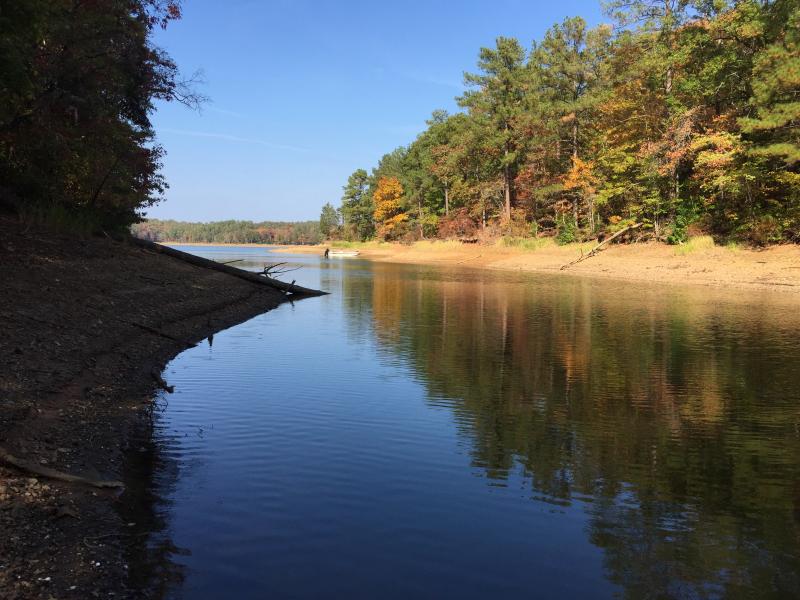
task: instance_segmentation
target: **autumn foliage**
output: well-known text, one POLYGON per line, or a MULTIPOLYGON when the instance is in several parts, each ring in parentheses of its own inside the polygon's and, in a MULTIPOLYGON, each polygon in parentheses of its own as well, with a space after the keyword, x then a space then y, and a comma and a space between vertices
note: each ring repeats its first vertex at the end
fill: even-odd
POLYGON ((402 211, 400 202, 403 196, 403 188, 399 180, 394 177, 384 177, 379 180, 373 198, 375 208, 374 215, 376 226, 376 231, 379 238, 386 240, 396 239, 404 233, 404 225, 408 220, 408 215, 402 211))
POLYGON ((800 240, 800 3, 788 0, 762 1, 668 2, 661 0, 611 0, 603 5, 615 24, 591 28, 578 16, 552 26, 529 50, 513 38, 499 37, 493 47, 480 49, 477 73, 465 74, 466 92, 456 100, 464 111, 452 115, 435 110, 425 130, 409 145, 386 154, 364 183, 375 195, 375 203, 354 204, 346 193, 344 229, 365 237, 397 238, 397 230, 444 235, 467 230, 466 217, 478 228, 503 235, 550 235, 562 242, 595 238, 634 221, 643 223, 637 235, 676 244, 686 241, 690 231, 759 244, 800 240), (392 179, 391 192, 384 201, 385 179, 392 179), (373 223, 363 222, 372 213, 373 223))

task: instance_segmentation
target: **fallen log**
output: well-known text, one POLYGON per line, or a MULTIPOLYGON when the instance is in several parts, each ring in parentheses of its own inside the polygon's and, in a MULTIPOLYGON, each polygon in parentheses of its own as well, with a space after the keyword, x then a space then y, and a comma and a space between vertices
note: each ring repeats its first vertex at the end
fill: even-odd
POLYGON ((308 288, 280 281, 267 276, 258 274, 233 267, 226 264, 220 263, 191 254, 166 246, 134 237, 130 240, 136 245, 154 252, 175 258, 197 266, 222 272, 255 283, 273 288, 295 297, 326 295, 328 292, 308 288))
POLYGON ((120 481, 106 480, 95 480, 74 475, 55 470, 27 460, 16 457, 4 449, 0 447, 0 462, 5 463, 23 471, 51 479, 71 483, 86 485, 93 487, 116 489, 124 488, 124 484, 120 481))
POLYGON ((583 254, 578 258, 560 267, 560 270, 564 270, 574 265, 595 255, 608 243, 625 233, 640 227, 644 224, 642 223, 636 223, 624 228, 604 240, 597 245, 588 253, 584 255, 583 254))

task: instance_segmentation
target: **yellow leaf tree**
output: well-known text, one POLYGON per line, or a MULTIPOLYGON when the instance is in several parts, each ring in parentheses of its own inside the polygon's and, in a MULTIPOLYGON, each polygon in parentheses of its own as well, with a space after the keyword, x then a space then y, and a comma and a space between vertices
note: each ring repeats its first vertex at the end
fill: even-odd
POLYGON ((575 214, 577 215, 578 200, 582 198, 585 202, 590 231, 593 232, 595 228, 594 207, 594 199, 596 192, 597 182, 597 178, 594 174, 594 161, 584 161, 577 157, 573 157, 571 169, 565 174, 563 183, 565 191, 574 196, 573 206, 575 207, 575 214))
POLYGON ((386 240, 395 239, 401 235, 405 229, 403 225, 408 219, 407 213, 403 212, 400 203, 403 193, 403 188, 399 180, 394 177, 382 177, 379 181, 373 196, 375 209, 374 218, 378 237, 386 240))

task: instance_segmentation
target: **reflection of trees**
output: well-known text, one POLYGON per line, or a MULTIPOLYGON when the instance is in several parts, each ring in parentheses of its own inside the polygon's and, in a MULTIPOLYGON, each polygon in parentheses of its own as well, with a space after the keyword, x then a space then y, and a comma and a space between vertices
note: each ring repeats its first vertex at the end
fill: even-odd
POLYGON ((523 466, 534 494, 555 502, 569 502, 576 497, 590 497, 591 541, 605 549, 609 575, 636 597, 655 588, 676 595, 746 595, 754 590, 799 593, 800 485, 800 447, 796 379, 800 364, 797 342, 798 316, 729 303, 718 305, 682 294, 662 295, 612 284, 595 285, 579 280, 524 284, 472 277, 470 281, 400 277, 389 271, 375 272, 371 285, 374 331, 380 345, 405 358, 428 388, 431 399, 451 399, 457 422, 471 442, 473 463, 502 480, 517 463, 523 466))

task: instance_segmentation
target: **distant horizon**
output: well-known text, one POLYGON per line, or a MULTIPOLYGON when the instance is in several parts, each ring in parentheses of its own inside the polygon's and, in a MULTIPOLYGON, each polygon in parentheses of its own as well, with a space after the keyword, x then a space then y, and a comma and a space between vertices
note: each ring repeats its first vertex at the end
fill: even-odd
POLYGON ((204 224, 218 223, 235 221, 236 222, 247 222, 255 224, 265 223, 276 224, 291 224, 315 222, 319 221, 319 217, 313 218, 290 220, 272 219, 268 218, 264 219, 240 218, 224 218, 208 220, 195 220, 176 218, 164 218, 152 216, 144 217, 145 221, 175 222, 178 223, 204 224))
POLYGON ((591 26, 603 21, 599 0, 567 0, 556 5, 534 6, 515 0, 503 0, 491 6, 476 0, 463 3, 455 12, 448 3, 411 3, 398 12, 388 6, 356 1, 343 6, 319 6, 307 1, 260 3, 238 0, 221 11, 216 3, 200 0, 184 3, 183 18, 157 34, 156 43, 170 53, 186 76, 202 69, 205 82, 198 90, 212 99, 199 114, 174 103, 159 103, 153 121, 159 143, 166 149, 163 172, 170 186, 162 202, 146 210, 147 218, 200 222, 238 220, 298 222, 316 219, 327 201, 338 207, 346 177, 357 168, 372 169, 384 153, 413 141, 435 109, 457 112, 456 97, 463 93, 462 73, 475 71, 480 47, 493 45, 498 36, 517 37, 527 49, 552 25, 569 16, 582 16, 591 26), (387 44, 387 32, 395 35, 395 42, 387 44))

